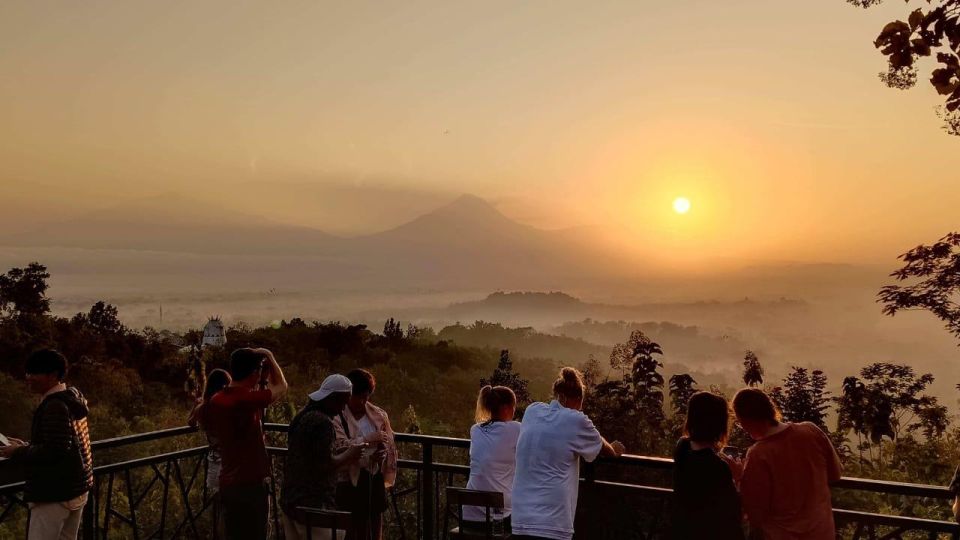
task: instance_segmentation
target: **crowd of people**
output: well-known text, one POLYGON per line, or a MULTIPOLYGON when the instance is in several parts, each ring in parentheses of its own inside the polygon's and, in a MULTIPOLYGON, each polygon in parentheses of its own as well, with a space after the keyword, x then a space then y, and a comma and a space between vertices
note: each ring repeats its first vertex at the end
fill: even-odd
MULTIPOLYGON (((690 397, 683 435, 676 447, 673 477, 672 534, 674 539, 744 539, 748 537, 775 540, 834 540, 835 533, 829 485, 840 478, 840 460, 828 437, 812 423, 783 423, 771 398, 760 389, 748 388, 738 391, 730 404, 723 396, 701 391, 690 397), (744 454, 726 445, 734 420, 755 441, 744 454)), ((483 533, 491 526, 517 540, 571 540, 574 535, 581 461, 591 462, 599 456, 619 456, 625 451, 621 442, 608 442, 582 411, 588 392, 580 371, 563 367, 553 386, 553 401, 530 404, 516 422, 517 399, 511 388, 485 386, 478 393, 475 422, 470 431, 470 474, 466 488, 503 494, 503 508, 464 507, 462 531, 483 533)), ((350 512, 352 525, 337 540, 381 540, 388 493, 397 476, 397 449, 387 413, 369 401, 377 386, 373 374, 363 369, 327 376, 289 424, 288 445, 279 496, 284 535, 289 540, 308 539, 307 520, 302 507, 350 512)), ((204 431, 209 443, 207 489, 217 498, 215 528, 225 539, 266 539, 268 532, 270 463, 262 423, 264 409, 284 396, 289 384, 270 350, 243 348, 231 353, 229 370, 212 370, 188 422, 204 431)), ((86 402, 78 389, 66 386, 67 360, 55 350, 41 350, 30 356, 26 364, 27 382, 42 399, 34 415, 30 442, 11 438, 0 450, 0 456, 24 464, 27 477, 25 499, 31 505, 29 536, 31 540, 75 539, 93 477, 86 402)), ((332 540, 328 529, 316 529, 308 537, 332 540)))

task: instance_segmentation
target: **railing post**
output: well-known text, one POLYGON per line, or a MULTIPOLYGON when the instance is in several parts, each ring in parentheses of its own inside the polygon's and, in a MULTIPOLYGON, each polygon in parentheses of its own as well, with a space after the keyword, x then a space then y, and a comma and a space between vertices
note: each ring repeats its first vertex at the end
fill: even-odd
POLYGON ((88 499, 83 509, 81 521, 82 523, 82 536, 83 540, 95 540, 96 534, 96 512, 97 484, 95 483, 93 488, 88 493, 88 499))
POLYGON ((421 494, 422 500, 421 504, 423 524, 423 540, 434 540, 434 514, 435 502, 433 470, 433 447, 431 441, 424 441, 422 444, 422 461, 421 494))

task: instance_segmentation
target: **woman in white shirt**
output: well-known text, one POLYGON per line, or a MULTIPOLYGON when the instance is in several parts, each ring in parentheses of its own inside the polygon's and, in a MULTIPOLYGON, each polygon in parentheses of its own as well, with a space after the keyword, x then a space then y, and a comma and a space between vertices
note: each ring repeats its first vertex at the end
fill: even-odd
MULTIPOLYGON (((470 464, 471 471, 466 489, 500 492, 504 494, 504 509, 491 509, 490 516, 494 530, 510 533, 511 500, 516 466, 516 450, 521 424, 513 420, 516 409, 516 396, 510 388, 502 386, 492 387, 488 385, 481 389, 478 396, 476 412, 476 424, 471 427, 470 464)), ((486 533, 486 508, 468 506, 463 509, 464 522, 460 527, 465 532, 486 533)))
POLYGON ((579 464, 581 458, 591 463, 598 455, 620 456, 625 448, 620 442, 608 443, 600 434, 590 419, 582 411, 586 390, 581 373, 572 367, 564 367, 553 387, 556 399, 549 404, 536 402, 525 410, 517 447, 515 484, 513 493, 512 526, 514 540, 572 540, 579 485, 579 464))

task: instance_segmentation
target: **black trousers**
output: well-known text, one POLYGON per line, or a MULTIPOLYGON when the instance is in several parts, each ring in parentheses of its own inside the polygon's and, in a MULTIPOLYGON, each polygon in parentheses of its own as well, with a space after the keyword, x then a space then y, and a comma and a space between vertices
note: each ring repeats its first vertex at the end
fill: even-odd
POLYGON ((223 516, 225 523, 226 540, 265 540, 267 535, 268 505, 268 492, 264 483, 238 486, 221 487, 220 494, 223 516))
POLYGON ((549 539, 542 537, 523 535, 512 535, 510 540, 549 540, 549 539))

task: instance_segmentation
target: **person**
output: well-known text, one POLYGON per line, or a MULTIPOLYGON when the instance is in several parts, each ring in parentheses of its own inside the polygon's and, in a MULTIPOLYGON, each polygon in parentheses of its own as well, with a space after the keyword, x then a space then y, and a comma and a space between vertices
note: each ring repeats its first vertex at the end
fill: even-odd
MULTIPOLYGON (((479 392, 475 416, 476 424, 470 429, 470 473, 466 489, 499 492, 504 495, 504 508, 490 511, 494 530, 510 533, 511 498, 516 467, 516 450, 522 424, 513 420, 516 410, 516 396, 509 387, 485 385, 479 392)), ((466 506, 463 510, 464 521, 461 525, 461 531, 481 534, 486 532, 487 513, 485 508, 466 506)))
POLYGON ((689 400, 687 413, 683 429, 684 435, 678 443, 674 455, 672 518, 673 539, 680 540, 711 538, 718 540, 743 540, 742 515, 739 495, 734 481, 734 470, 739 471, 740 464, 735 459, 725 456, 721 451, 729 436, 730 412, 729 404, 724 397, 708 392, 696 392, 689 400))
POLYGON ((580 459, 592 462, 598 455, 619 456, 625 449, 620 442, 608 443, 600 434, 590 419, 581 411, 587 391, 581 373, 573 368, 565 366, 553 386, 555 398, 550 404, 534 403, 527 408, 522 419, 521 430, 517 445, 515 482, 512 498, 512 527, 514 540, 532 540, 536 539, 571 540, 574 534, 574 522, 578 496, 580 459))
MULTIPOLYGON (((288 450, 285 464, 280 502, 283 513, 283 524, 286 540, 304 540, 308 538, 305 521, 296 509, 302 506, 320 509, 336 509, 335 500, 338 470, 360 459, 364 445, 353 445, 338 454, 333 453, 336 434, 334 421, 347 404, 352 392, 352 383, 344 375, 327 376, 318 390, 309 394, 307 403, 290 422, 288 436, 288 450)), ((314 528, 310 536, 315 540, 329 540, 331 535, 329 529, 314 528)))
POLYGON ((809 422, 783 423, 771 398, 759 389, 749 388, 740 391, 734 396, 733 406, 739 425, 756 441, 747 452, 740 483, 741 500, 750 525, 751 534, 770 540, 833 540, 836 534, 831 502, 830 484, 840 479, 841 465, 838 455, 828 437, 815 425, 809 422))
POLYGON ((28 357, 26 364, 26 379, 31 390, 43 397, 33 416, 30 443, 9 437, 9 445, 0 447, 0 455, 22 465, 26 474, 24 498, 30 505, 29 540, 75 539, 78 533, 82 511, 93 485, 92 455, 87 422, 89 411, 86 400, 78 389, 66 386, 64 382, 68 369, 66 357, 54 350, 44 349, 35 352, 28 357))
POLYGON ((219 478, 220 501, 222 505, 226 536, 230 540, 263 539, 267 536, 268 493, 265 481, 270 474, 270 462, 266 450, 261 423, 263 410, 283 396, 289 386, 272 352, 266 349, 241 348, 232 352, 230 359, 231 384, 210 398, 208 417, 208 431, 219 443, 221 466, 219 478), (258 390, 262 372, 265 376, 266 387, 258 390))
POLYGON ((371 372, 361 369, 353 369, 346 376, 352 384, 352 394, 335 423, 337 439, 336 450, 341 451, 352 446, 365 445, 362 457, 340 473, 336 498, 338 509, 351 512, 353 516, 353 525, 345 537, 349 540, 382 540, 382 514, 387 508, 387 497, 386 490, 394 484, 397 472, 397 452, 392 429, 386 412, 369 401, 377 383, 371 372))
POLYGON ((215 524, 214 535, 217 539, 223 534, 224 526, 221 506, 219 502, 219 477, 221 469, 221 461, 219 443, 208 429, 208 415, 210 401, 215 394, 228 386, 232 379, 226 370, 216 368, 207 375, 202 395, 198 398, 195 406, 190 412, 187 422, 189 426, 199 429, 205 433, 209 448, 206 456, 207 466, 206 482, 207 496, 211 497, 215 524))

